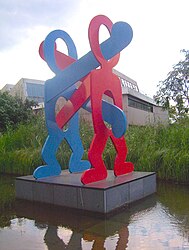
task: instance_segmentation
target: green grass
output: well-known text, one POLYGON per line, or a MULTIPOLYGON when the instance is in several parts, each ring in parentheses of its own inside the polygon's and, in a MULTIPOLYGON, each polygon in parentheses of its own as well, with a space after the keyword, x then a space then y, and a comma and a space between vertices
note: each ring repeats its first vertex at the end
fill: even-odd
POLYGON ((0 211, 1 211, 11 205, 15 198, 15 194, 14 179, 11 178, 7 176, 2 176, 1 174, 0 179, 0 211))
POLYGON ((32 123, 24 125, 22 124, 15 130, 10 129, 0 137, 0 173, 13 174, 18 175, 22 175, 31 173, 39 163, 42 163, 42 160, 40 154, 41 149, 45 140, 46 134, 47 134, 43 119, 36 119, 32 123))
POLYGON ((145 127, 130 127, 126 136, 128 148, 129 148, 128 160, 132 161, 135 165, 135 170, 148 171, 155 171, 160 179, 171 180, 177 182, 189 182, 189 120, 185 118, 182 122, 173 124, 166 127, 160 125, 156 127, 145 126, 145 127))
MULTIPOLYGON (((137 171, 155 171, 160 179, 169 180, 181 183, 189 183, 189 119, 183 119, 182 121, 166 127, 159 125, 155 127, 149 126, 138 127, 136 126, 129 126, 126 135, 126 140, 128 148, 128 152, 127 161, 133 162, 137 171)), ((44 118, 40 117, 37 117, 31 124, 21 125, 15 130, 8 130, 7 132, 0 136, 0 173, 23 175, 31 174, 36 167, 40 165, 45 164, 41 157, 41 150, 47 135, 44 118)), ((93 135, 93 128, 81 120, 81 128, 80 133, 85 150, 83 159, 87 159, 87 154, 93 135)), ((67 143, 63 142, 60 146, 57 153, 57 157, 63 169, 67 168, 71 152, 67 143)), ((108 140, 103 156, 106 165, 109 169, 113 169, 113 165, 115 156, 115 150, 110 140, 108 140)))
POLYGON ((16 214, 11 212, 14 208, 15 195, 14 178, 12 178, 9 176, 0 175, 0 228, 6 227, 10 226, 10 220, 14 218, 14 214, 16 214))

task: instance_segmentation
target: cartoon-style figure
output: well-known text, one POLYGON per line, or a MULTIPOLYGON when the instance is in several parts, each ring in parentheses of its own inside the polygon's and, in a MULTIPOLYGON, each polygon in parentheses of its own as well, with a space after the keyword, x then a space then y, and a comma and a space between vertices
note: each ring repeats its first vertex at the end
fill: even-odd
POLYGON ((72 154, 69 163, 69 172, 82 172, 86 170, 81 177, 81 181, 85 184, 105 179, 107 175, 107 171, 102 158, 102 154, 108 138, 110 137, 115 147, 117 153, 114 165, 114 172, 116 176, 124 174, 133 171, 133 164, 125 161, 127 150, 125 140, 123 136, 126 130, 127 122, 126 117, 122 109, 122 101, 121 86, 118 78, 112 73, 112 69, 117 63, 119 59, 118 53, 129 44, 132 39, 132 29, 127 23, 121 22, 113 24, 106 16, 97 16, 91 22, 89 28, 89 38, 92 51, 89 52, 81 58, 77 60, 77 54, 75 46, 71 38, 66 32, 59 30, 51 32, 40 47, 40 55, 47 63, 50 68, 56 75, 45 82, 45 111, 48 136, 42 151, 42 156, 47 165, 38 167, 33 174, 35 178, 39 178, 57 175, 61 173, 61 168, 56 158, 56 152, 61 142, 65 139, 72 150, 72 154), (83 161, 82 158, 84 150, 79 135, 78 110, 82 107, 92 113, 93 122, 95 134, 88 153, 89 161, 83 161), (105 25, 111 33, 109 38, 100 45, 98 41, 98 33, 101 24, 105 25), (55 42, 58 37, 64 40, 68 49, 68 56, 56 50, 55 42), (64 97, 67 101, 59 113, 55 116, 55 106, 59 97, 64 97), (113 99, 114 104, 109 103, 102 99, 103 93, 113 99), (106 127, 104 121, 110 123, 112 130, 106 127), (63 131, 63 127, 68 123, 68 129, 63 131), (80 81, 80 86, 76 87, 77 81, 80 81), (98 70, 95 70, 98 66, 102 67, 98 70), (93 168, 89 169, 91 163, 93 168))
POLYGON ((114 164, 114 174, 117 176, 128 173, 132 172, 135 168, 131 162, 125 162, 127 151, 126 143, 124 137, 116 138, 113 134, 111 129, 107 128, 103 120, 102 113, 102 104, 103 94, 104 94, 112 98, 115 105, 121 109, 122 109, 122 94, 120 80, 116 75, 112 73, 112 69, 117 63, 119 59, 119 54, 113 58, 108 61, 105 59, 101 51, 99 44, 98 36, 100 25, 103 24, 107 27, 110 33, 113 23, 105 16, 98 16, 93 18, 90 24, 89 29, 89 39, 91 48, 96 58, 99 62, 101 64, 101 68, 93 71, 91 73, 86 80, 90 82, 91 105, 93 122, 94 130, 95 134, 92 141, 89 151, 88 156, 90 162, 93 167, 82 174, 81 181, 85 184, 105 179, 107 176, 107 170, 102 158, 102 154, 104 150, 107 141, 109 137, 112 141, 115 147, 117 153, 114 164))
MULTIPOLYGON (((33 175, 36 178, 43 178, 43 177, 59 175, 61 172, 61 167, 58 162, 56 158, 56 153, 61 142, 65 139, 68 143, 72 151, 72 154, 69 163, 69 172, 80 172, 85 170, 90 167, 90 163, 87 161, 81 160, 83 155, 84 151, 80 137, 79 132, 79 116, 78 112, 71 118, 69 122, 69 126, 65 132, 57 126, 55 114, 55 106, 58 99, 61 96, 68 100, 75 90, 75 86, 70 87, 69 89, 63 92, 59 95, 55 97, 50 101, 46 101, 47 90, 45 85, 45 110, 46 124, 48 131, 48 136, 42 150, 42 156, 47 165, 38 167, 34 172, 33 175)), ((75 46, 70 36, 66 32, 57 30, 50 33, 47 37, 44 43, 44 54, 46 61, 53 72, 57 74, 62 70, 57 67, 55 58, 54 57, 54 46, 56 38, 62 38, 65 42, 68 48, 68 52, 71 57, 77 59, 77 54, 75 46)))
MULTIPOLYGON (((90 112, 91 112, 90 102, 87 101, 90 95, 90 90, 84 87, 86 85, 81 85, 78 90, 75 85, 71 87, 70 86, 69 91, 65 91, 49 102, 45 102, 46 120, 49 135, 43 148, 42 152, 42 156, 46 163, 52 163, 48 166, 41 166, 37 168, 33 174, 35 178, 40 178, 50 176, 59 175, 61 171, 59 164, 56 159, 56 152, 62 140, 66 139, 71 147, 72 144, 75 147, 71 150, 73 151, 69 164, 69 172, 81 172, 85 170, 90 167, 90 164, 85 161, 79 161, 83 154, 83 148, 79 137, 79 133, 78 114, 76 113, 81 106, 90 112), (55 118, 55 108, 56 102, 59 96, 63 96, 68 99, 69 99, 67 103, 57 115, 55 118), (70 109, 70 102, 74 97, 74 95, 76 99, 77 108, 73 109, 70 109), (70 133, 67 131, 62 131, 63 126, 72 118, 72 120, 69 124, 69 129, 70 133), (75 116, 74 118, 71 117, 75 116)), ((73 58, 75 57, 68 56, 58 51, 54 48, 55 44, 55 40, 60 37, 68 36, 68 34, 60 30, 55 30, 48 35, 46 39, 46 45, 48 49, 46 53, 46 59, 44 53, 43 42, 40 46, 39 52, 41 57, 47 61, 48 65, 54 73, 58 74, 60 70, 62 70, 77 59, 73 58)), ((120 137, 125 133, 127 124, 125 115, 122 110, 115 106, 104 101, 103 102, 103 117, 105 121, 111 124, 115 137, 120 137), (108 113, 111 113, 113 116, 118 118, 120 122, 119 128, 116 126, 115 119, 111 119, 108 113)), ((76 50, 73 43, 72 46, 72 55, 76 54, 76 50)))
MULTIPOLYGON (((58 113, 56 116, 56 121, 58 125, 59 128, 63 128, 64 126, 71 118, 81 107, 88 111, 89 112, 91 112, 90 93, 90 83, 89 81, 85 81, 86 77, 85 77, 79 82, 81 83, 79 87, 78 88, 74 90, 74 92, 70 98, 67 102, 58 113)), ((124 135, 126 131, 127 123, 126 117, 124 111, 119 108, 111 103, 108 102, 104 100, 102 102, 102 112, 104 121, 108 123, 112 128, 112 129, 114 136, 118 138, 124 135), (119 126, 117 126, 117 119, 119 122, 119 126)), ((59 63, 60 64, 62 69, 75 61, 73 58, 69 57, 64 54, 60 52, 55 50, 55 55, 57 63, 59 63), (61 63, 64 62, 64 65, 61 63)), ((41 55, 43 59, 43 50, 41 46, 41 55)))

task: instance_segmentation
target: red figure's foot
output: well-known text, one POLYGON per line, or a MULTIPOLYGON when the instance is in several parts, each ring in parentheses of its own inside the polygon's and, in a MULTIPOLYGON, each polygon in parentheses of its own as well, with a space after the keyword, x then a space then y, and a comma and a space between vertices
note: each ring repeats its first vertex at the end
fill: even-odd
POLYGON ((107 175, 107 171, 105 168, 104 170, 100 169, 100 172, 98 169, 98 171, 94 168, 90 168, 92 169, 87 170, 83 173, 81 177, 81 181, 83 184, 87 184, 95 182, 106 179, 107 175))
POLYGON ((134 167, 133 163, 129 162, 123 162, 125 163, 120 163, 120 164, 114 167, 114 172, 115 176, 117 176, 127 174, 133 172, 134 168, 134 167))

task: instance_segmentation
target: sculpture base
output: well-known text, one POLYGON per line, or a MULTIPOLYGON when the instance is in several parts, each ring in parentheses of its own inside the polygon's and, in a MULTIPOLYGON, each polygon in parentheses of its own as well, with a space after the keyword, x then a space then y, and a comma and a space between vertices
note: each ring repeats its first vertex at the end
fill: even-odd
POLYGON ((81 173, 74 173, 70 174, 68 170, 64 170, 59 176, 43 178, 36 180, 32 176, 16 177, 16 198, 21 199, 38 202, 47 203, 60 206, 69 207, 77 209, 106 214, 111 212, 128 204, 143 198, 151 194, 156 192, 156 174, 153 172, 135 172, 117 177, 114 176, 114 172, 112 170, 108 170, 108 176, 106 180, 101 181, 90 184, 84 185, 80 182, 81 173))

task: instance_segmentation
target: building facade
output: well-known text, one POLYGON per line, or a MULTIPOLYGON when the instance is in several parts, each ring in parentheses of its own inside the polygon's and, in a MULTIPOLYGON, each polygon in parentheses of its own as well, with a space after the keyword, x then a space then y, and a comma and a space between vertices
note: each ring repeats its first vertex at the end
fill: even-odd
MULTIPOLYGON (((128 124, 135 125, 139 125, 156 124, 160 123, 167 124, 168 122, 168 111, 162 110, 162 107, 158 106, 153 99, 147 96, 140 93, 137 82, 114 69, 114 73, 119 77, 121 83, 122 89, 123 110, 125 113, 127 118, 128 124)), ((11 95, 20 97, 23 101, 27 99, 32 100, 39 104, 39 107, 43 107, 44 101, 44 81, 22 78, 17 84, 10 88, 10 93, 11 95)), ((90 113, 82 109, 79 111, 81 118, 88 121, 93 121, 90 113)), ((64 104, 65 102, 64 98, 60 97, 57 103, 56 108, 56 112, 58 112, 64 104)), ((113 103, 109 98, 105 97, 105 99, 113 103)))
MULTIPOLYGON (((127 119, 128 124, 132 125, 136 125, 159 124, 159 123, 164 124, 168 124, 168 112, 167 110, 163 110, 162 107, 157 105, 155 101, 151 98, 139 92, 139 90, 137 82, 116 70, 114 69, 114 73, 119 77, 121 84, 122 88, 122 92, 123 110, 125 112, 127 119)), ((91 116, 87 111, 81 110, 81 116, 83 119, 91 121, 92 120, 91 116)), ((104 99, 109 101, 113 103, 110 99, 111 98, 104 98, 104 99)))
POLYGON ((139 92, 139 89, 136 81, 135 81, 123 74, 119 72, 114 70, 114 72, 119 78, 121 82, 122 88, 123 107, 123 111, 125 112, 128 122, 128 124, 135 125, 157 124, 161 123, 164 124, 168 124, 168 119, 169 119, 167 110, 163 110, 162 107, 157 105, 155 101, 151 98, 139 92))
POLYGON ((15 85, 11 84, 6 84, 1 90, 2 94, 4 92, 10 92, 11 90, 15 85))
POLYGON ((37 103, 44 103, 44 81, 31 79, 25 78, 21 78, 18 83, 10 90, 10 94, 14 96, 18 96, 20 98, 24 101, 27 99, 31 101, 32 100, 36 102, 37 103))

